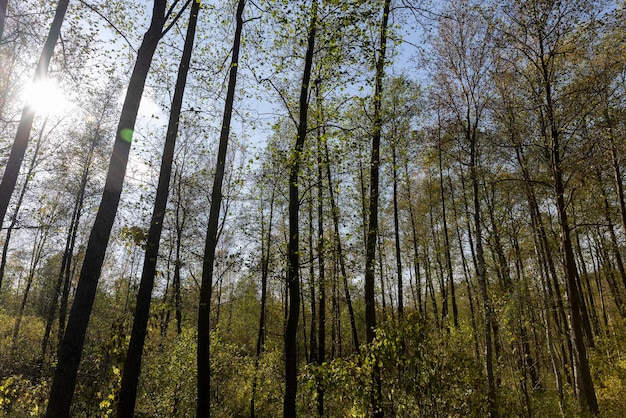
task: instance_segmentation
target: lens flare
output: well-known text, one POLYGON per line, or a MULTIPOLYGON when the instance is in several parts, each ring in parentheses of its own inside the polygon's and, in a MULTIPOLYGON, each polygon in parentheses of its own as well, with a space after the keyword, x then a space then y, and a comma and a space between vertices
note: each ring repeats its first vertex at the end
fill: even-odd
POLYGON ((27 85, 23 91, 22 97, 26 104, 32 107, 39 114, 61 114, 70 110, 71 104, 63 91, 54 80, 48 79, 44 79, 36 82, 32 82, 27 85))

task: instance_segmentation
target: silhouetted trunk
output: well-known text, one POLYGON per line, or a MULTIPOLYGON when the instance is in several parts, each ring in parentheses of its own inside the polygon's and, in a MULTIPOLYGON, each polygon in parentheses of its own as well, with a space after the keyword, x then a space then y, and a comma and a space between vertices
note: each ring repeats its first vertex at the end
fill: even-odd
POLYGON ((483 225, 481 218, 481 209, 479 191, 479 180, 478 176, 479 164, 479 156, 477 138, 477 120, 472 125, 468 117, 466 131, 466 139, 470 147, 470 178, 472 187, 473 207, 473 215, 475 239, 476 259, 476 273, 478 281, 480 295, 482 300, 484 317, 483 319, 485 346, 485 365, 487 377, 488 391, 488 415, 492 418, 496 418, 498 414, 496 392, 496 385, 494 373, 493 359, 492 330, 494 324, 493 317, 493 312, 488 291, 486 271, 486 264, 484 256, 483 241, 482 235, 483 225))
POLYGON ((118 417, 132 417, 134 412, 144 344, 146 335, 155 276, 163 223, 169 194, 169 188, 176 141, 178 134, 178 128, 187 78, 193 47, 200 2, 193 0, 184 45, 172 102, 162 158, 153 211, 147 237, 143 268, 135 307, 134 320, 123 370, 117 413, 118 417))
POLYGON ((413 254, 413 263, 416 287, 416 303, 418 308, 418 312, 423 316, 424 312, 422 302, 421 278, 420 269, 419 244, 417 234, 417 226, 413 207, 412 190, 408 166, 408 162, 405 162, 406 189, 410 222, 411 224, 411 231, 413 254))
POLYGON ((350 293, 347 273, 339 229, 339 209, 336 205, 334 194, 334 188, 331 174, 330 165, 328 164, 329 158, 329 154, 328 143, 324 141, 326 165, 326 173, 328 180, 329 188, 329 194, 333 224, 337 257, 339 259, 340 271, 342 278, 344 289, 344 293, 348 310, 352 336, 352 340, 355 348, 355 352, 358 352, 360 347, 356 324, 355 316, 350 293))
POLYGON ((397 158, 395 141, 392 148, 392 166, 393 188, 393 207, 394 229, 394 235, 397 281, 397 309, 399 318, 402 318, 404 313, 403 286, 401 249, 399 225, 398 204, 398 181, 397 166, 396 162, 397 158))
POLYGON ((439 136, 438 149, 439 171, 439 179, 442 207, 442 216, 444 235, 444 244, 445 248, 447 280, 446 286, 449 287, 451 304, 453 313, 453 323, 455 327, 459 327, 458 318, 458 309, 456 299, 455 283, 454 282, 452 260, 448 226, 447 222, 446 201, 443 177, 443 169, 442 154, 441 139, 439 136))
MULTIPOLYGON (((578 276, 570 234, 570 229, 565 198, 565 189, 561 164, 561 157, 560 132, 555 119, 551 88, 550 75, 552 70, 548 69, 548 65, 542 58, 541 67, 544 80, 547 120, 548 126, 544 128, 544 137, 550 162, 557 214, 560 233, 560 244, 570 310, 572 341, 576 371, 575 387, 577 396, 583 408, 592 415, 598 415, 598 406, 594 387, 589 366, 584 338, 582 311, 582 304, 578 276)), ((543 48, 543 42, 539 45, 543 48)))
POLYGON ((299 116, 296 141, 292 152, 289 179, 289 232, 287 252, 287 282, 289 297, 289 308, 284 338, 285 372, 285 390, 283 406, 283 414, 284 418, 296 416, 297 372, 297 346, 296 342, 299 312, 300 297, 299 280, 299 265, 300 261, 299 244, 299 173, 307 130, 308 99, 317 25, 318 2, 315 0, 312 5, 311 19, 309 24, 307 46, 299 102, 299 116))
MULTIPOLYGON (((382 125, 382 97, 387 41, 387 30, 391 0, 385 0, 383 5, 380 32, 380 45, 376 62, 375 87, 373 101, 374 108, 373 123, 373 132, 370 162, 370 190, 366 245, 366 257, 364 283, 366 338, 367 343, 371 344, 375 337, 376 319, 375 282, 376 246, 378 234, 379 173, 380 163, 380 148, 382 125)), ((380 404, 382 400, 380 374, 377 361, 375 362, 373 373, 373 386, 370 397, 371 405, 371 414, 375 417, 383 417, 383 411, 380 404)))
POLYGON ((265 225, 263 213, 261 213, 261 291, 259 325, 257 337, 254 376, 252 384, 250 410, 250 414, 251 418, 255 418, 255 403, 259 364, 260 356, 264 349, 266 330, 266 313, 267 291, 267 283, 269 275, 269 271, 271 252, 272 229, 275 194, 275 190, 273 187, 270 199, 270 206, 269 217, 266 236, 264 236, 265 232, 265 225))
MULTIPOLYGON (((325 283, 326 279, 325 272, 325 248, 324 225, 324 204, 323 181, 324 165, 328 168, 329 164, 328 160, 323 157, 325 155, 322 148, 322 128, 318 130, 317 147, 317 173, 318 177, 317 198, 318 202, 317 211, 317 223, 318 237, 317 241, 318 255, 318 277, 319 299, 318 309, 319 311, 319 322, 317 336, 318 343, 317 348, 317 358, 314 360, 320 365, 324 363, 326 359, 325 334, 325 324, 326 294, 325 283)), ((324 417, 324 389, 319 378, 316 385, 317 395, 317 408, 318 416, 324 417)), ((319 111, 321 112, 319 89, 319 83, 316 89, 319 111)), ((321 127, 324 119, 320 114, 319 121, 321 127)))
POLYGON ((613 171, 615 185, 617 196, 617 201, 620 211, 620 218, 623 230, 626 235, 626 202, 624 196, 624 192, 623 179, 621 169, 621 164, 617 149, 616 140, 613 128, 613 121, 608 112, 608 108, 605 111, 605 118, 609 130, 610 150, 611 164, 613 171))
POLYGON ((98 283, 108 242, 120 199, 132 139, 133 131, 146 79, 157 45, 163 34, 163 28, 167 18, 165 0, 155 0, 150 27, 145 34, 137 54, 137 58, 130 80, 116 133, 116 137, 110 162, 103 194, 87 246, 75 296, 64 337, 59 350, 59 357, 52 385, 46 414, 47 418, 68 416, 74 391, 87 328, 95 297, 98 283))
MULTIPOLYGON (((11 149, 0 185, 0 226, 5 217, 10 200, 14 190, 28 143, 35 115, 35 109, 30 103, 26 103, 24 107, 14 142, 11 149)), ((44 43, 43 49, 38 62, 33 82, 35 84, 45 79, 47 75, 50 62, 58 39, 65 14, 68 6, 69 0, 59 0, 53 20, 47 37, 44 43)), ((0 10, 2 10, 2 29, 4 25, 4 19, 6 8, 6 1, 2 0, 5 4, 0 4, 0 10)), ((0 39, 2 34, 0 31, 0 39)))
POLYGON ((222 185, 224 177, 227 151, 236 84, 241 36, 243 21, 243 13, 246 1, 239 0, 236 13, 236 23, 227 93, 222 123, 211 201, 203 259, 203 267, 198 314, 197 367, 197 417, 208 417, 210 412, 210 311, 213 281, 213 273, 215 257, 215 249, 217 245, 219 217, 222 203, 222 185))

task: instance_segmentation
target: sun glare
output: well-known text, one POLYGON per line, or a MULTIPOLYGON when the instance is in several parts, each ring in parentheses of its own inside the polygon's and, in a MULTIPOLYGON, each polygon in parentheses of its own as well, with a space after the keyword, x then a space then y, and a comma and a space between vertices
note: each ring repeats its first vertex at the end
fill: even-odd
POLYGON ((71 108, 71 104, 62 90, 54 80, 47 79, 36 82, 31 82, 24 90, 22 95, 25 102, 29 105, 33 107, 38 114, 61 114, 67 111, 71 108))

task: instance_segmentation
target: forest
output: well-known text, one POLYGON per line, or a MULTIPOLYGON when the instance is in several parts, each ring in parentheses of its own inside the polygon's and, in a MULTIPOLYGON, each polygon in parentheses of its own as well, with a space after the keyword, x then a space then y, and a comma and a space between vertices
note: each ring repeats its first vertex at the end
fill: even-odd
POLYGON ((0 0, 0 417, 534 417, 626 417, 626 199, 624 195, 626 151, 626 0, 585 0, 0 0))

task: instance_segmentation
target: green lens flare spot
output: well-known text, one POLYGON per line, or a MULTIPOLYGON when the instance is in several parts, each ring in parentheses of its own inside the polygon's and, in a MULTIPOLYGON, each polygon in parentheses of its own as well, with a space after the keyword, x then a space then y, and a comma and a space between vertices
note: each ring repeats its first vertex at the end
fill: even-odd
POLYGON ((120 132, 120 137, 127 142, 132 142, 133 132, 133 130, 128 128, 123 128, 120 132))

